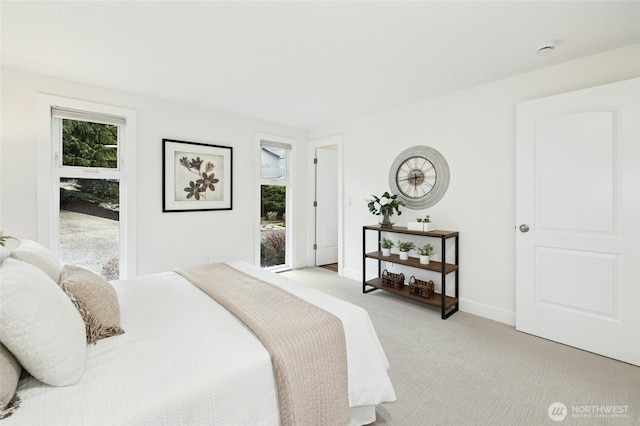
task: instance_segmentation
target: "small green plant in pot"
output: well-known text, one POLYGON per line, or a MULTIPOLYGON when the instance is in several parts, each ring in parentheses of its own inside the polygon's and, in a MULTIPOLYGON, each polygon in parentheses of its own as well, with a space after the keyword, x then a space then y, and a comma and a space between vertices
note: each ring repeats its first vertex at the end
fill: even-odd
POLYGON ((11 236, 7 235, 5 235, 1 230, 0 232, 0 246, 5 246, 6 242, 6 241, 11 239, 15 240, 17 239, 11 236))
POLYGON ((429 231, 433 230, 433 224, 430 219, 430 215, 426 215, 424 219, 420 218, 417 219, 417 222, 422 224, 423 228, 423 231, 429 231))
POLYGON ((430 260, 430 256, 433 252, 434 248, 431 244, 427 244, 418 248, 417 250, 420 256, 420 263, 423 264, 429 264, 430 260))
POLYGON ((406 242, 399 240, 397 244, 400 253, 399 254, 401 260, 407 260, 408 258, 408 252, 414 249, 415 249, 415 244, 412 242, 406 242))
POLYGON ((382 249, 382 255, 385 256, 390 256, 390 252, 394 245, 393 241, 387 238, 383 237, 381 241, 380 240, 380 245, 382 249))

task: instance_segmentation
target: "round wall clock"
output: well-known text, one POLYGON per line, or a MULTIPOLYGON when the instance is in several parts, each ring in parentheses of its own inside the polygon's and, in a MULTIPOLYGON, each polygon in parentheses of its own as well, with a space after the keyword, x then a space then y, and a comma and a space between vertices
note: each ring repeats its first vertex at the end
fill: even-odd
POLYGON ((433 148, 426 146, 415 146, 405 150, 399 154, 392 164, 389 175, 389 184, 392 192, 396 194, 404 203, 406 207, 413 209, 423 209, 435 205, 444 195, 448 187, 450 176, 448 164, 442 154, 433 148))

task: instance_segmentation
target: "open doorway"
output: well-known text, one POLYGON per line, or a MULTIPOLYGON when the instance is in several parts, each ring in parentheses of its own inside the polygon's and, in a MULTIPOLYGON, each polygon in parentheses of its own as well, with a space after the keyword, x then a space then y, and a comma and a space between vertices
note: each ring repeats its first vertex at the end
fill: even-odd
POLYGON ((316 219, 315 266, 338 264, 338 199, 337 195, 338 153, 336 144, 317 148, 315 165, 316 173, 316 219))
POLYGON ((341 187, 341 136, 311 142, 311 147, 314 160, 314 183, 313 194, 314 198, 313 233, 313 264, 341 273, 340 259, 341 255, 341 243, 342 235, 340 231, 342 210, 341 205, 342 194, 341 187))

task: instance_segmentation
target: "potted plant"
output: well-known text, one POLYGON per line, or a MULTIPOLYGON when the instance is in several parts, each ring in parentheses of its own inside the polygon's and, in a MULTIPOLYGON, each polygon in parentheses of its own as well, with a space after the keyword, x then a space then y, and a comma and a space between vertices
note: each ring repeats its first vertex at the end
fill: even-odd
POLYGON ((422 228, 418 227, 420 228, 418 230, 422 229, 424 231, 433 231, 433 222, 432 224, 430 217, 429 219, 429 215, 426 215, 424 219, 418 219, 418 223, 422 228))
POLYGON ((431 221, 430 222, 430 217, 429 215, 425 215, 427 216, 423 219, 422 220, 418 219, 419 223, 421 221, 423 225, 423 231, 429 231, 433 230, 433 225, 431 221))
POLYGON ((11 239, 15 240, 17 238, 11 237, 13 236, 5 235, 1 230, 0 233, 0 246, 5 246, 6 241, 11 239))
POLYGON ((380 240, 380 245, 382 249, 382 255, 385 256, 390 256, 390 253, 391 249, 394 245, 393 241, 387 238, 383 237, 381 241, 380 240))
POLYGON ((397 246, 399 250, 399 256, 401 260, 408 260, 408 252, 411 250, 415 249, 415 244, 412 242, 406 242, 398 240, 397 246))
POLYGON ((422 220, 421 218, 417 218, 415 222, 411 221, 408 221, 407 224, 407 229, 410 230, 423 231, 423 227, 422 220))
POLYGON ((390 219, 394 212, 395 211, 398 215, 402 215, 398 207, 405 205, 402 201, 397 200, 397 194, 392 195, 386 192, 380 197, 372 195, 373 198, 369 200, 367 205, 370 212, 376 215, 382 215, 383 217, 382 222, 380 222, 380 226, 384 228, 392 228, 393 224, 390 219))
POLYGON ((434 248, 431 244, 427 244, 418 248, 418 252, 420 256, 420 263, 423 264, 429 264, 430 262, 430 256, 433 252, 434 248))
POLYGON ((431 221, 430 220, 430 216, 426 214, 425 218, 418 218, 417 217, 416 222, 408 222, 407 227, 410 230, 426 231, 430 231, 433 230, 433 225, 431 221))

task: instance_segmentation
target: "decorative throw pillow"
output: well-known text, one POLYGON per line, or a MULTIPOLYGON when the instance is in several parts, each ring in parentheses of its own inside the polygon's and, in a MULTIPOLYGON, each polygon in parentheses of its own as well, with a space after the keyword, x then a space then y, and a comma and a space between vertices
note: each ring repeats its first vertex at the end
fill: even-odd
POLYGON ((20 399, 17 394, 16 391, 22 370, 22 367, 19 363, 6 347, 0 343, 0 419, 10 416, 20 405, 20 399))
POLYGON ((80 267, 68 265, 64 265, 60 278, 60 285, 79 311, 85 323, 87 343, 94 343, 99 339, 121 334, 125 331, 120 327, 120 309, 117 294, 111 284, 102 277, 87 269, 80 267))
POLYGON ((58 285, 39 269, 32 265, 8 257, 0 265, 0 340, 30 374, 41 382, 54 386, 64 386, 78 383, 84 372, 87 350, 84 323, 76 308, 58 285))
POLYGON ((59 280, 60 274, 62 270, 62 265, 48 249, 39 243, 31 240, 21 240, 17 247, 11 251, 11 256, 12 258, 26 262, 40 269, 48 275, 53 280, 57 283, 59 280))

